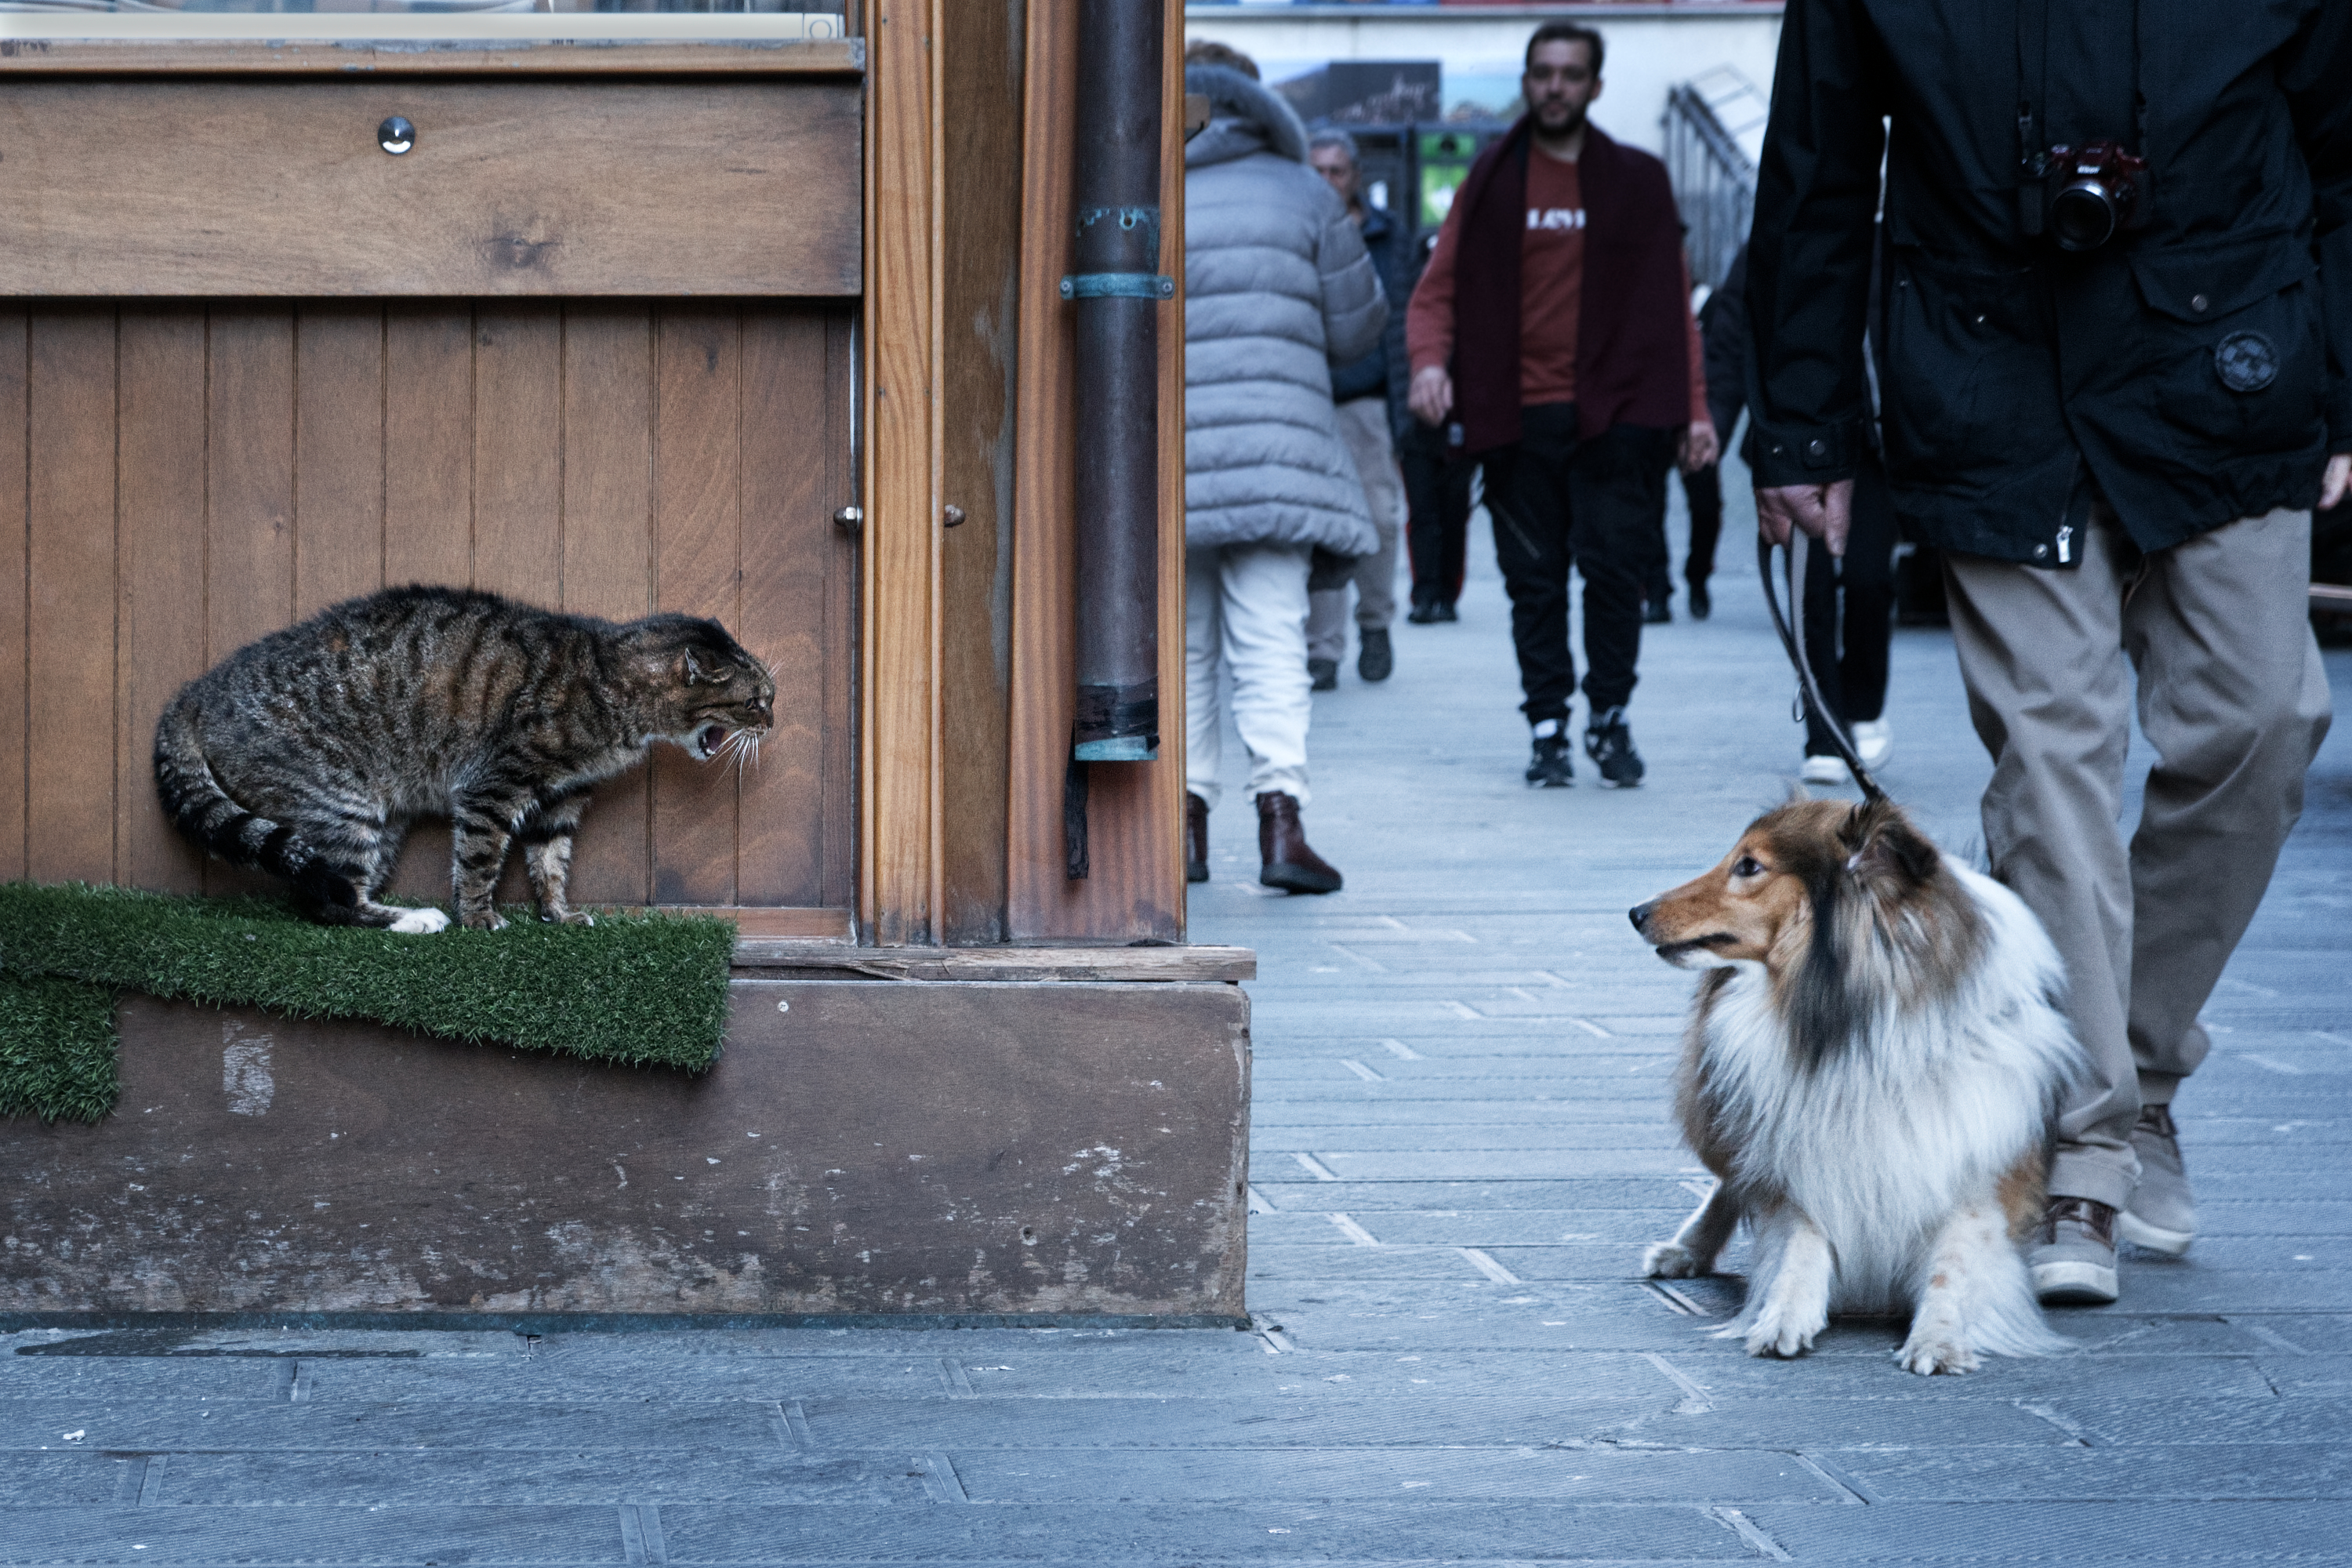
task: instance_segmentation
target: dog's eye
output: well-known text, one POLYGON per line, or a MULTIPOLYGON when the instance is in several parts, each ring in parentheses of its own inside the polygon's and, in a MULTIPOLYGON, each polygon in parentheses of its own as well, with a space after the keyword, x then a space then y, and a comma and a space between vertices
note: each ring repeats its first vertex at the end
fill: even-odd
POLYGON ((1735 863, 1732 868, 1732 875, 1736 878, 1749 878, 1763 874, 1765 868, 1752 857, 1743 855, 1735 863))

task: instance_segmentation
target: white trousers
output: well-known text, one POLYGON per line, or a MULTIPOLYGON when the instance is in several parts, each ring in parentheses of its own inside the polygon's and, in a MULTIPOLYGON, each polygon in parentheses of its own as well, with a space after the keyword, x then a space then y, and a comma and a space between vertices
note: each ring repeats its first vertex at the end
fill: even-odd
POLYGON ((1232 716, 1251 760, 1248 795, 1286 792, 1305 807, 1309 799, 1306 750, 1311 704, 1306 650, 1309 549, 1303 545, 1248 544, 1186 552, 1186 781, 1188 790, 1214 808, 1219 800, 1223 725, 1219 685, 1220 663, 1230 663, 1233 675, 1232 716))

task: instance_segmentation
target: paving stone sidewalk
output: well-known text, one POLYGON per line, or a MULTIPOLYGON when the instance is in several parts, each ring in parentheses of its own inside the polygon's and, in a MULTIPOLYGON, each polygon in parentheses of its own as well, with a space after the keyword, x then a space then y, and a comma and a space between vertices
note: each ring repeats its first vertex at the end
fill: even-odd
MULTIPOLYGON (((1736 1279, 1654 1287, 1633 1277, 1639 1247, 1679 1221, 1701 1176, 1666 1119, 1669 1068, 1689 984, 1633 938, 1624 909, 1711 864, 1751 816, 1781 797, 1797 760, 1789 674, 1766 628, 1750 564, 1727 562, 1713 621, 1651 629, 1632 719, 1651 774, 1638 792, 1528 792, 1500 586, 1482 549, 1458 626, 1396 628, 1397 675, 1317 698, 1310 835, 1349 880, 1325 900, 1263 895, 1238 763, 1213 826, 1215 880, 1194 892, 1195 937, 1257 947, 1251 1299, 1261 1331, 803 1331, 558 1335, 347 1332, 0 1338, 0 1563, 1087 1563, 2352 1561, 2352 727, 2329 742, 2263 914, 2209 1009, 2217 1047, 2178 1106, 2205 1227, 2187 1261, 2127 1257, 2119 1306, 2053 1314, 2079 1353, 1927 1381, 1894 1368, 1895 1324, 1844 1323, 1801 1362, 1759 1363, 1706 1334, 1738 1301, 1736 1279)), ((1897 637, 1888 784, 1949 847, 1969 848, 1984 773, 1942 633, 1897 637)), ((2352 654, 2330 659, 2340 704, 2352 697, 2352 654)))

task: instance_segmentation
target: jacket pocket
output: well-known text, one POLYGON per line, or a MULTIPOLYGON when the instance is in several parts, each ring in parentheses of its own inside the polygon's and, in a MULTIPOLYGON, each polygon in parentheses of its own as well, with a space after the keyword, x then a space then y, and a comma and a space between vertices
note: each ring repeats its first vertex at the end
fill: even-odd
POLYGON ((2045 458, 2068 439, 2058 405, 2055 367, 2036 317, 2036 292, 2026 270, 1964 269, 1906 249, 1896 249, 1885 298, 1885 347, 1882 375, 1883 429, 1890 476, 1900 481, 1946 491, 1969 491, 1997 484, 2001 475, 2045 458))
POLYGON ((2298 452, 2324 440, 2325 346, 2315 277, 2318 268, 2306 237, 2284 231, 2211 244, 2138 250, 2130 255, 2131 269, 2147 310, 2141 342, 2132 358, 2140 395, 2134 400, 2166 447, 2184 463, 2200 468, 2231 458, 2298 452))

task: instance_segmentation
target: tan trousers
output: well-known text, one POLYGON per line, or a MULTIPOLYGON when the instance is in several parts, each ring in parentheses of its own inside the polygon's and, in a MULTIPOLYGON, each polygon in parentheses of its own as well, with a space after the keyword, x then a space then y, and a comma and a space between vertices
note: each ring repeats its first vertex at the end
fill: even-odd
POLYGON ((2051 1192, 2125 1207, 2139 1173, 2128 1139, 2142 1103, 2167 1104, 2210 1045, 2197 1017, 2266 890, 2281 846, 2302 811, 2305 774, 2330 725, 2329 690, 2307 616, 2310 514, 2284 510, 2227 525, 2161 552, 2141 556, 2104 506, 2095 509, 2078 568, 2044 570, 1947 554, 1950 617, 1976 730, 1996 763, 1981 811, 1990 869, 2040 916, 2068 967, 2068 1014, 2091 1058, 2090 1076, 2063 1103, 2051 1192), (2117 830, 2136 670, 2138 722, 2158 754, 2127 849, 2117 830))
MULTIPOLYGON (((1393 619, 1399 547, 1407 509, 1401 471, 1393 448, 1385 397, 1365 397, 1337 405, 1339 427, 1357 468, 1379 541, 1376 550, 1358 562, 1349 578, 1358 594, 1354 620, 1360 628, 1386 628, 1393 619)), ((1347 647, 1348 588, 1343 587, 1312 593, 1307 627, 1308 658, 1343 660, 1347 647)))

